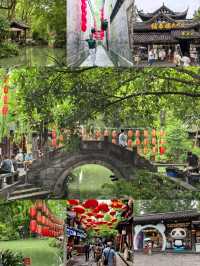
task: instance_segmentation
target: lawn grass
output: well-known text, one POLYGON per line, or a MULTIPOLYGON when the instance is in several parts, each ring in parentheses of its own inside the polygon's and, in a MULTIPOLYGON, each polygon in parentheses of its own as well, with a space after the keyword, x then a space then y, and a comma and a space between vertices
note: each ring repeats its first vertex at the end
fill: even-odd
POLYGON ((2 250, 9 249, 14 251, 18 251, 22 253, 24 257, 30 257, 32 262, 31 266, 59 266, 59 262, 57 254, 58 250, 58 249, 50 247, 49 247, 47 239, 42 240, 32 239, 28 240, 5 241, 0 241, 0 250, 2 250))
POLYGON ((106 183, 111 184, 112 184, 110 177, 111 174, 112 176, 112 172, 108 169, 100 165, 90 164, 79 167, 73 171, 75 172, 73 172, 76 176, 79 176, 81 169, 82 171, 82 179, 83 180, 79 181, 78 177, 73 180, 69 185, 69 197, 73 198, 77 196, 77 193, 80 193, 81 197, 83 195, 87 197, 98 197, 102 195, 101 191, 102 189, 102 185, 106 183))

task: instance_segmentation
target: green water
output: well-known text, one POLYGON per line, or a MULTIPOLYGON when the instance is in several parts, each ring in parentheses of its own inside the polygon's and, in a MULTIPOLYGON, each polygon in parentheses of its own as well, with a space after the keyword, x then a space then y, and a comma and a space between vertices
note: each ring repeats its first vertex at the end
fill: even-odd
POLYGON ((57 64, 56 61, 60 63, 65 63, 66 59, 65 53, 65 49, 61 48, 38 47, 37 47, 21 47, 20 50, 20 54, 17 56, 13 56, 9 58, 6 58, 0 59, 0 67, 11 67, 30 66, 28 67, 35 66, 52 66, 57 64))

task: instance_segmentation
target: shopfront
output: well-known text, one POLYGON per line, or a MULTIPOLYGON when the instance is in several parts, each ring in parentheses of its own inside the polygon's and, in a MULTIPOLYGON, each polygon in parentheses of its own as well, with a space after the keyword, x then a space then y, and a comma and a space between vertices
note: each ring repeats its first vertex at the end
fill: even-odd
POLYGON ((133 36, 133 48, 134 60, 139 54, 141 59, 147 59, 149 50, 153 49, 155 54, 155 59, 158 60, 165 61, 163 60, 173 61, 175 53, 177 53, 181 56, 189 56, 192 60, 195 63, 199 62, 200 54, 200 23, 196 21, 187 18, 188 10, 181 12, 175 12, 164 5, 154 12, 150 13, 145 13, 142 11, 138 11, 138 16, 141 21, 135 22, 133 26, 134 31, 133 36))
POLYGON ((177 252, 182 251, 182 252, 187 251, 200 252, 200 212, 194 211, 185 211, 183 212, 152 214, 140 216, 134 218, 134 250, 143 250, 146 241, 151 241, 153 250, 158 251, 173 251, 177 252))

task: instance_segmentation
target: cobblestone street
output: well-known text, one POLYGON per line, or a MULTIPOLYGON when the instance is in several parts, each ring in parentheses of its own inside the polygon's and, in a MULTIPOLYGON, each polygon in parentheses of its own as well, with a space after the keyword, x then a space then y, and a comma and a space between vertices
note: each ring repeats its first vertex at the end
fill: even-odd
POLYGON ((151 256, 146 255, 142 254, 135 254, 134 261, 134 266, 180 266, 199 266, 200 264, 200 253, 199 255, 195 254, 154 254, 151 256))

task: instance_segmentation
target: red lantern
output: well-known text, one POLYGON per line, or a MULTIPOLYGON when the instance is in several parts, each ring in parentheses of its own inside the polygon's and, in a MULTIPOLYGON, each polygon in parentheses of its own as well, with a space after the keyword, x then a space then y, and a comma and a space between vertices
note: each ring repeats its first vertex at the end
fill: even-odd
POLYGON ((145 146, 148 145, 148 139, 146 137, 143 142, 145 146))
POLYGON ((128 140, 127 144, 129 148, 132 148, 132 143, 133 143, 132 139, 128 139, 128 140))
POLYGON ((42 235, 42 226, 40 225, 38 225, 36 231, 39 235, 42 235))
POLYGON ((72 205, 77 205, 81 202, 80 201, 75 199, 71 199, 66 202, 69 203, 69 205, 74 206, 72 205))
POLYGON ((152 140, 152 145, 156 145, 157 141, 155 137, 153 137, 152 140))
POLYGON ((35 207, 31 207, 29 212, 32 219, 33 218, 36 216, 37 212, 35 207))
POLYGON ((133 130, 131 129, 129 130, 128 131, 128 138, 132 138, 133 136, 133 130))
POLYGON ((37 218, 36 218, 38 223, 41 223, 42 221, 42 217, 40 212, 37 213, 37 218))
POLYGON ((5 95, 3 97, 3 102, 5 105, 8 104, 8 97, 9 96, 5 95))
POLYGON ((96 216, 97 219, 102 218, 105 216, 101 213, 97 213, 96 216))
POLYGON ((97 200, 95 199, 89 199, 87 200, 83 203, 83 206, 88 209, 96 209, 94 208, 98 207, 99 204, 97 200))
POLYGON ((30 223, 29 228, 31 232, 35 233, 37 229, 37 224, 36 220, 31 220, 30 223))
POLYGON ((152 129, 152 137, 156 137, 156 129, 152 129))
POLYGON ((163 155, 165 152, 165 147, 160 146, 162 147, 159 148, 160 152, 160 155, 163 155))
POLYGON ((57 140, 56 139, 52 139, 52 146, 55 147, 57 146, 57 140))
POLYGON ((160 141, 161 146, 162 145, 166 144, 165 143, 165 142, 162 138, 160 141))
POLYGON ((8 86, 4 86, 3 90, 4 94, 8 94, 8 89, 9 91, 8 86))
POLYGON ((42 210, 43 204, 42 200, 38 200, 36 203, 36 208, 40 210, 42 210))
POLYGON ((76 205, 73 209, 73 211, 77 213, 78 214, 83 214, 85 212, 85 208, 83 206, 79 205, 77 207, 76 205))
POLYGON ((116 213, 115 209, 114 211, 113 209, 110 213, 110 215, 114 216, 116 213))
POLYGON ((44 226, 46 223, 46 217, 43 215, 41 218, 41 222, 44 226))
POLYGON ((148 148, 146 147, 144 147, 143 151, 145 155, 147 154, 148 150, 148 148))
POLYGON ((145 129, 144 132, 144 137, 147 138, 148 138, 148 130, 145 129))
POLYGON ((153 154, 156 154, 157 152, 157 147, 155 145, 152 149, 153 154))
POLYGON ((165 134, 164 130, 160 130, 160 135, 162 138, 165 134))
POLYGON ((135 134, 138 139, 140 136, 140 131, 138 130, 137 129, 135 134))
POLYGON ((87 28, 85 23, 84 22, 81 26, 81 28, 82 32, 86 32, 87 28))
POLYGON ((3 117, 4 115, 5 117, 8 113, 8 105, 3 105, 2 110, 3 117))
POLYGON ((109 208, 107 204, 105 203, 100 203, 98 207, 99 211, 108 212, 109 210, 109 208))
POLYGON ((140 138, 137 137, 136 140, 136 145, 140 145, 141 143, 140 138))

